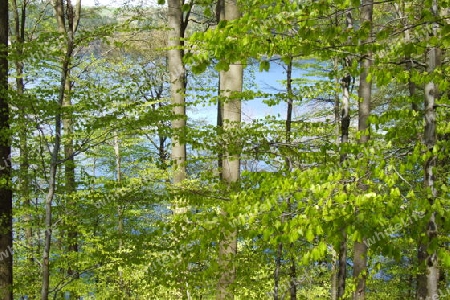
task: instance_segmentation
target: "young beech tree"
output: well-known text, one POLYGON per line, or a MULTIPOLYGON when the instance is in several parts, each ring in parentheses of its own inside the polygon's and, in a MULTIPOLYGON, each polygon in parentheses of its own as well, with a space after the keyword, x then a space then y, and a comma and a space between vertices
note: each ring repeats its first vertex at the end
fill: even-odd
MULTIPOLYGON (((241 62, 230 63, 228 71, 220 71, 220 96, 223 100, 223 111, 222 120, 224 133, 231 132, 240 126, 241 118, 241 101, 238 94, 242 92, 243 82, 243 66, 241 62)), ((217 294, 216 299, 231 299, 235 296, 232 290, 232 285, 235 280, 235 272, 234 257, 237 251, 237 231, 231 226, 225 226, 228 228, 222 228, 223 233, 223 237, 219 242, 219 258, 220 275, 217 287, 217 294)), ((221 173, 221 177, 224 183, 229 186, 230 190, 234 188, 235 183, 240 179, 240 157, 238 152, 239 142, 237 139, 233 140, 228 139, 226 142, 226 149, 222 158, 221 173)), ((240 14, 237 1, 235 0, 221 2, 220 11, 221 21, 235 20, 239 18, 240 14)), ((227 212, 223 209, 222 214, 226 216, 227 212)))
POLYGON ((168 67, 170 76, 171 94, 171 101, 174 118, 172 122, 173 135, 172 136, 172 147, 171 154, 174 171, 173 183, 177 184, 183 181, 186 175, 186 148, 184 135, 186 123, 185 100, 186 74, 185 66, 183 60, 184 53, 183 44, 183 40, 187 24, 188 16, 183 16, 184 8, 184 0, 167 0, 168 10, 168 23, 169 27, 168 40, 167 44, 169 48, 168 53, 168 67))
MULTIPOLYGON (((438 87, 433 78, 429 82, 425 83, 424 112, 425 123, 424 132, 424 143, 428 152, 428 156, 425 161, 424 168, 424 183, 426 192, 425 203, 429 216, 428 222, 424 231, 420 236, 418 248, 418 257, 419 273, 417 277, 417 300, 431 299, 438 295, 438 290, 439 274, 436 244, 438 233, 437 212, 432 208, 438 196, 437 182, 439 178, 437 171, 437 157, 435 150, 437 135, 436 106, 436 101, 439 96, 438 87)), ((432 74, 440 67, 441 51, 438 46, 431 42, 426 54, 427 62, 427 71, 432 74)), ((430 40, 434 37, 439 37, 439 26, 438 22, 440 5, 437 0, 431 1, 431 8, 432 16, 436 19, 433 23, 428 38, 430 40)))
MULTIPOLYGON (((359 97, 358 128, 360 136, 359 141, 362 144, 367 143, 370 137, 369 118, 371 106, 372 81, 369 77, 370 68, 372 64, 372 58, 371 49, 362 54, 362 58, 360 62, 360 84, 358 94, 359 97)), ((365 299, 365 289, 367 273, 367 262, 368 248, 365 242, 365 238, 363 235, 360 239, 355 241, 354 246, 354 273, 353 275, 356 282, 356 289, 354 295, 354 300, 361 300, 365 299)), ((361 4, 360 19, 361 29, 365 31, 366 39, 359 42, 362 44, 370 45, 372 41, 372 26, 373 4, 372 0, 364 0, 361 4)), ((361 183, 361 189, 363 192, 367 190, 365 184, 361 183)))
MULTIPOLYGON (((52 229, 53 225, 52 218, 52 208, 56 190, 56 180, 58 167, 60 163, 59 158, 62 136, 62 131, 63 115, 62 110, 64 106, 70 105, 70 100, 66 97, 70 97, 70 72, 75 46, 74 37, 79 23, 81 8, 81 0, 78 0, 74 6, 70 0, 64 1, 54 0, 52 4, 54 9, 58 30, 63 38, 63 45, 64 49, 61 65, 59 93, 57 97, 57 110, 55 116, 55 133, 49 173, 49 187, 45 202, 45 240, 44 244, 42 268, 43 269, 42 278, 41 299, 47 300, 49 296, 50 278, 50 252, 52 236, 52 229)), ((70 168, 66 172, 66 183, 73 184, 73 165, 69 162, 73 158, 71 154, 66 165, 70 168)), ((66 147, 67 152, 73 151, 70 139, 66 147)), ((70 133, 71 127, 69 119, 64 119, 69 128, 70 133)), ((74 238, 74 231, 71 231, 71 238, 74 238)), ((72 248, 76 248, 74 243, 72 248)))

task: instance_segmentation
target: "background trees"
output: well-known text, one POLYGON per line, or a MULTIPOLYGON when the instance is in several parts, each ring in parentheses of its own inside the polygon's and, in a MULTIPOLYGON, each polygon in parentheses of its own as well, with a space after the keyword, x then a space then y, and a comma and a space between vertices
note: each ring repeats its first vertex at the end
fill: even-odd
MULTIPOLYGON (((424 299, 446 291, 449 265, 447 212, 448 158, 448 17, 445 3, 406 1, 383 2, 313 1, 170 1, 161 6, 81 7, 79 15, 69 0, 52 3, 66 13, 54 12, 49 1, 11 1, 9 79, 1 89, 12 115, 1 119, 6 130, 5 149, 11 144, 12 180, 4 179, 5 191, 13 190, 14 274, 14 296, 34 298, 57 297, 135 298, 140 299, 216 298, 257 299, 309 298, 326 299, 334 292, 332 280, 339 280, 337 297, 365 299, 424 299), (425 261, 432 262, 433 273, 424 272, 425 261), (76 16, 82 17, 75 35, 76 16), (274 89, 260 83, 262 78, 267 80, 274 89), (53 220, 43 218, 50 209, 53 220), (333 267, 340 256, 338 272, 333 267), (345 279, 354 273, 357 280, 345 279)), ((2 264, 8 262, 7 245, 0 250, 2 264)), ((10 284, 5 276, 1 286, 10 284)))

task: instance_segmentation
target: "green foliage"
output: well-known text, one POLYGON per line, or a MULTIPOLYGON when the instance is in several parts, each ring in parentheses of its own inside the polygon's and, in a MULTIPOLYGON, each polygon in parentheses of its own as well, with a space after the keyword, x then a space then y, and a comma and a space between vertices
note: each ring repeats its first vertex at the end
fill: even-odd
MULTIPOLYGON (((164 8, 118 10, 88 8, 76 38, 76 55, 71 63, 73 105, 62 109, 63 116, 73 116, 74 131, 70 136, 63 132, 63 141, 74 139, 77 190, 71 194, 65 193, 63 154, 59 157, 51 263, 51 288, 56 298, 68 293, 99 299, 149 299, 214 298, 220 267, 218 263, 218 245, 225 231, 238 233, 238 251, 233 260, 237 272, 233 286, 236 299, 263 299, 273 297, 274 273, 277 255, 281 257, 279 281, 280 295, 288 295, 291 265, 296 267, 295 279, 298 299, 329 299, 330 278, 344 227, 350 244, 364 236, 369 245, 369 266, 367 299, 406 299, 413 295, 417 268, 416 253, 417 241, 433 209, 440 221, 437 248, 440 265, 444 273, 450 269, 450 255, 447 248, 449 225, 445 220, 450 205, 448 196, 449 158, 448 64, 427 73, 423 59, 427 46, 440 46, 446 63, 449 26, 443 21, 440 39, 425 40, 432 17, 420 2, 407 2, 401 8, 405 18, 398 18, 392 3, 376 3, 374 18, 374 43, 362 45, 357 42, 368 36, 367 25, 357 23, 359 1, 241 1, 242 18, 213 25, 208 23, 214 16, 213 5, 208 1, 184 3, 183 11, 191 10, 196 22, 207 22, 194 28, 185 39, 185 60, 188 72, 187 98, 188 124, 183 142, 188 144, 187 170, 190 178, 177 187, 171 184, 170 140, 173 133, 169 126, 173 117, 168 99, 169 80, 166 67, 164 18, 151 18, 165 14, 164 8), (284 108, 289 101, 293 102, 294 112, 290 133, 286 132, 285 110, 263 117, 251 117, 227 132, 200 115, 199 110, 228 100, 217 96, 217 71, 228 70, 230 63, 237 61, 263 73, 279 69, 293 59, 294 67, 302 75, 291 78, 292 90, 262 91, 256 85, 248 83, 242 92, 233 94, 251 108, 253 103, 284 108), (335 119, 335 100, 341 98, 340 80, 348 73, 356 78, 360 73, 358 58, 369 50, 374 51, 370 78, 374 85, 370 129, 371 141, 360 145, 355 115, 358 108, 357 81, 352 91, 350 109, 352 117, 348 143, 338 143, 340 121, 335 119), (423 125, 423 84, 434 80, 442 94, 437 103, 437 144, 431 153, 422 145, 423 125), (218 176, 217 159, 226 152, 241 156, 241 179, 234 185, 225 185, 218 176), (423 187, 423 165, 431 155, 436 155, 438 163, 435 171, 438 196, 431 208, 428 202, 429 191, 423 187), (77 252, 69 251, 67 231, 76 228, 79 247, 77 252), (113 134, 118 134, 121 169, 119 180, 113 134), (355 22, 354 31, 345 27, 345 11, 351 9, 355 22), (339 66, 350 55, 352 63, 344 67, 339 66), (405 27, 409 29, 410 39, 405 39, 405 27), (69 269, 78 272, 79 277, 70 274, 69 269), (410 95, 411 83, 417 91, 410 95)), ((53 119, 60 109, 55 102, 59 84, 60 41, 49 9, 33 4, 27 12, 28 18, 43 15, 35 25, 27 24, 27 40, 23 45, 13 42, 10 55, 11 64, 24 62, 26 90, 22 93, 11 80, 10 97, 14 153, 12 157, 15 199, 14 290, 17 296, 38 297, 41 283, 40 264, 44 235, 43 220, 50 154, 54 139, 53 119)), ((347 294, 351 295, 352 283, 348 283, 347 294)))

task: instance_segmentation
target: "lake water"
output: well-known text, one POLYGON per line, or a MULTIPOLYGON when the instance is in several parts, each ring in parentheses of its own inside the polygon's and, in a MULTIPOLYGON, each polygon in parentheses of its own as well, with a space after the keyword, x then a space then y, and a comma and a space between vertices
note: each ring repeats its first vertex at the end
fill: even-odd
MULTIPOLYGON (((259 71, 257 66, 249 66, 244 72, 244 90, 258 90, 264 93, 273 94, 282 93, 286 92, 285 82, 286 78, 286 67, 277 62, 272 62, 269 71, 259 71)), ((246 122, 250 122, 255 119, 262 119, 268 115, 277 116, 281 119, 284 119, 286 115, 287 104, 283 102, 273 106, 269 106, 260 98, 251 100, 243 101, 242 106, 242 121, 246 122)), ((209 124, 216 124, 217 112, 217 106, 214 102, 206 106, 199 105, 188 110, 188 118, 196 120, 203 120, 209 124)), ((306 70, 298 68, 293 68, 292 74, 292 78, 300 78, 305 76, 306 70)), ((211 80, 211 85, 217 87, 217 80, 211 80)))

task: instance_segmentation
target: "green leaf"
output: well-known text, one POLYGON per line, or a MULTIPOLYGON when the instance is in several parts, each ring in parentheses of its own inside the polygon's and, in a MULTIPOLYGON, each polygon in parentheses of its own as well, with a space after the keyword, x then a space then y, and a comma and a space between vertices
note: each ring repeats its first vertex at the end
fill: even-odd
POLYGON ((269 71, 270 67, 270 62, 268 61, 264 61, 266 60, 262 61, 261 60, 259 70, 262 71, 269 71))

